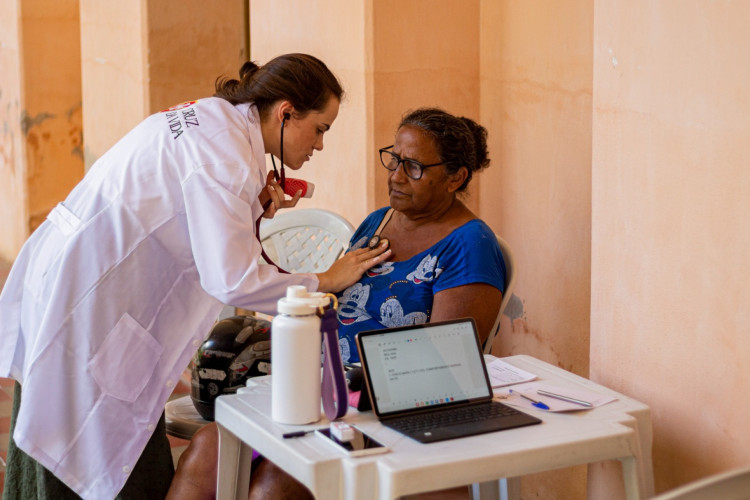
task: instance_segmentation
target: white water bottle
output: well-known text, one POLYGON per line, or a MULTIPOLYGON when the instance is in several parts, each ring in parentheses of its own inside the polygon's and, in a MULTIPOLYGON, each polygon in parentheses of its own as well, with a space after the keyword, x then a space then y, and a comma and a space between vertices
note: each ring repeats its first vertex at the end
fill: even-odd
POLYGON ((318 421, 321 417, 321 319, 316 313, 318 307, 326 305, 329 301, 325 294, 317 292, 308 292, 305 286, 291 286, 287 288, 287 295, 277 302, 278 315, 272 320, 271 335, 271 355, 272 419, 279 423, 300 425, 318 421))

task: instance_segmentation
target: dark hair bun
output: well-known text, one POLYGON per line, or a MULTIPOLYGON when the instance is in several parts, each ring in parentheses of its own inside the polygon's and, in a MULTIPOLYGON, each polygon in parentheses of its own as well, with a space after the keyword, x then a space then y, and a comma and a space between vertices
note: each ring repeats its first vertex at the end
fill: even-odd
POLYGON ((462 117, 460 119, 464 122, 471 132, 474 138, 476 155, 476 160, 475 164, 470 166, 471 169, 477 171, 484 169, 489 165, 490 161, 488 156, 487 141, 487 132, 486 128, 480 125, 470 118, 462 117))
POLYGON ((246 76, 251 75, 259 68, 255 63, 251 61, 247 61, 241 67, 239 72, 241 80, 246 78, 246 76))

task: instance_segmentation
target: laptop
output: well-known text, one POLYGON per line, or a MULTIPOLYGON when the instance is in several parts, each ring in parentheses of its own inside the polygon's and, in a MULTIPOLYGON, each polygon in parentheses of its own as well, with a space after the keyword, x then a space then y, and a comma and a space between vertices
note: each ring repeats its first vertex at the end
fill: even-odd
POLYGON ((493 400, 493 392, 485 365, 474 320, 466 318, 454 320, 359 332, 356 337, 366 385, 374 413, 383 425, 390 427, 422 443, 440 441, 542 423, 540 419, 493 400))

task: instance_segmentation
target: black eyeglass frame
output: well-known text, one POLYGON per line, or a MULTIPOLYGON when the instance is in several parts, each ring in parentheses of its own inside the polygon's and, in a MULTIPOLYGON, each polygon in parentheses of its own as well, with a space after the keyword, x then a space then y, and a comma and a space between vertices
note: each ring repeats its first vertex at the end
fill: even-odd
POLYGON ((419 180, 422 176, 425 168, 427 168, 445 164, 444 161, 426 165, 416 160, 407 158, 403 158, 388 149, 395 147, 391 144, 390 146, 378 149, 382 166, 383 165, 388 171, 395 172, 400 164, 405 164, 407 161, 419 167, 419 176, 415 177, 409 174, 408 169, 404 167, 403 171, 408 177, 414 180, 419 180), (385 162, 383 158, 383 153, 387 153, 392 159, 396 161, 396 167, 392 169, 388 166, 391 162, 385 162))

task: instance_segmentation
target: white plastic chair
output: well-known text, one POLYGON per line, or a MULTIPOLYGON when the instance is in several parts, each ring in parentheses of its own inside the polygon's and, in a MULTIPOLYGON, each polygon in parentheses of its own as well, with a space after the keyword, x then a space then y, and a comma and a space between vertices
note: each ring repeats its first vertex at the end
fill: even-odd
POLYGON ((300 209, 289 212, 284 212, 271 219, 264 219, 260 226, 260 237, 267 254, 280 268, 297 273, 307 272, 314 273, 325 271, 342 255, 354 231, 354 227, 344 218, 336 213, 320 209, 300 209))
POLYGON ((654 500, 711 500, 715 499, 728 500, 745 500, 750 499, 750 466, 745 466, 701 479, 654 497, 654 500))
POLYGON ((506 267, 505 288, 503 294, 499 311, 494 325, 484 345, 484 354, 490 354, 494 340, 500 329, 501 318, 506 307, 512 295, 513 290, 515 286, 517 272, 515 260, 509 244, 499 236, 495 235, 501 250, 506 267))
MULTIPOLYGON (((343 254, 354 231, 354 227, 343 217, 333 212, 321 209, 300 209, 293 211, 280 213, 271 219, 262 219, 259 230, 260 238, 266 253, 273 262, 283 269, 295 273, 315 273, 325 271, 343 254)), ((222 319, 235 315, 235 307, 225 305, 218 318, 222 319)))
MULTIPOLYGON (((259 230, 260 239, 269 258, 282 269, 295 273, 310 272, 314 273, 326 271, 344 252, 354 231, 354 227, 343 217, 333 212, 320 209, 300 209, 280 213, 272 219, 264 219, 261 223, 259 230)), ((189 440, 198 429, 209 422, 203 419, 194 407, 189 394, 168 402, 165 407, 165 416, 167 433, 176 437, 189 440)), ((218 319, 234 315, 236 309, 226 305, 218 319)))

